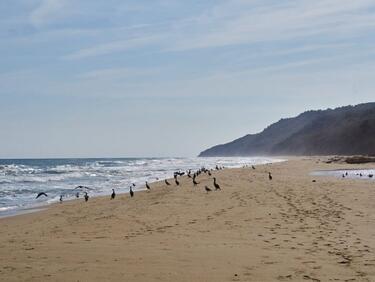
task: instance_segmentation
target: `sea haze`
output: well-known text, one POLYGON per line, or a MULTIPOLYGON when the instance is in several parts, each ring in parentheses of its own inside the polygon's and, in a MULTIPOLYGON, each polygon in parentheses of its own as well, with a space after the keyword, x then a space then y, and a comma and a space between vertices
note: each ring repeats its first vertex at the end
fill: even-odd
POLYGON ((63 195, 64 199, 73 199, 77 191, 81 192, 81 197, 83 191, 73 189, 79 185, 87 186, 93 189, 88 191, 90 196, 109 195, 113 187, 117 193, 127 193, 132 182, 136 184, 135 190, 143 189, 145 181, 152 182, 161 179, 173 177, 173 172, 178 170, 185 171, 189 169, 195 170, 202 167, 213 168, 217 165, 231 168, 245 165, 260 164, 283 161, 279 159, 260 157, 248 158, 234 157, 232 158, 121 158, 111 159, 107 158, 101 159, 6 159, 0 160, 0 216, 15 214, 27 209, 41 206, 59 201, 60 195, 63 195), (48 197, 35 198, 38 192, 47 192, 48 197))

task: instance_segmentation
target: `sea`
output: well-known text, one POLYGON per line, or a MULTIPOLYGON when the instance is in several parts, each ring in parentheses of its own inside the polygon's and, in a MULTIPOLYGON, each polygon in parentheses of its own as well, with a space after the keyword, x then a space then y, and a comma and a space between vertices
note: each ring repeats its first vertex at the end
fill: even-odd
POLYGON ((144 189, 145 181, 151 182, 168 178, 172 178, 175 171, 197 170, 202 167, 210 169, 220 165, 229 168, 242 167, 246 165, 256 165, 284 161, 280 159, 261 157, 248 158, 242 157, 235 157, 231 158, 94 158, 60 159, 0 159, 0 217, 7 216, 34 210, 59 201, 61 194, 64 200, 75 199, 78 191, 81 198, 86 190, 91 197, 96 196, 109 195, 114 187, 117 193, 128 193, 130 185, 135 184, 134 191, 144 189), (35 197, 40 192, 45 192, 48 196, 35 197), (85 186, 90 188, 74 189, 78 186, 85 186))

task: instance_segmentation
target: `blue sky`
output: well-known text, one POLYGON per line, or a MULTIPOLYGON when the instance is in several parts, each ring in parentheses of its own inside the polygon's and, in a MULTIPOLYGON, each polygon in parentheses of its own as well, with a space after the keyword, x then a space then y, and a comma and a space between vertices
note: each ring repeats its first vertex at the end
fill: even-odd
POLYGON ((301 0, 297 1, 251 0, 203 1, 147 0, 1 0, 0 8, 0 158, 19 157, 192 156, 210 146, 228 141, 249 133, 255 133, 283 117, 293 116, 308 109, 317 109, 374 101, 375 25, 375 2, 368 0, 301 0))

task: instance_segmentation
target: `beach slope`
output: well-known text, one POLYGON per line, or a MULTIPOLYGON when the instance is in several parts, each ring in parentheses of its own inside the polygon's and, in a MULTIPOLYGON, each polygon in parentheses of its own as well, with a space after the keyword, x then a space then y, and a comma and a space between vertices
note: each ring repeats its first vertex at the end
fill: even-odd
POLYGON ((167 187, 163 182, 151 184, 151 191, 136 193, 134 198, 120 194, 112 201, 109 197, 91 199, 86 203, 82 200, 67 202, 55 205, 41 212, 0 219, 0 281, 303 281, 375 281, 375 185, 373 181, 311 176, 310 172, 318 169, 361 168, 370 165, 327 164, 315 158, 297 158, 282 163, 239 169, 230 169, 214 172, 222 190, 205 193, 204 185, 214 189, 211 176, 205 175, 197 177, 198 186, 194 187, 190 178, 181 178, 179 188, 173 184, 167 187), (268 179, 268 171, 272 172, 273 180, 268 179))

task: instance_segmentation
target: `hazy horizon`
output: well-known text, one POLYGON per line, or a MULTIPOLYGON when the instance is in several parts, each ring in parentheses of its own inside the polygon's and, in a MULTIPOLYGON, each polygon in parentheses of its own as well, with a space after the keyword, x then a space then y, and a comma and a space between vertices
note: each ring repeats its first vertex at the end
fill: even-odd
POLYGON ((293 117, 305 111, 340 107, 373 101, 375 84, 372 74, 374 70, 375 21, 375 3, 368 0, 351 1, 347 0, 285 1, 266 0, 193 1, 186 2, 174 0, 137 1, 53 0, 4 0, 0 5, 0 50, 2 54, 0 68, 0 158, 49 158, 194 157, 207 148, 230 141, 250 133, 257 133, 282 118, 293 117))

